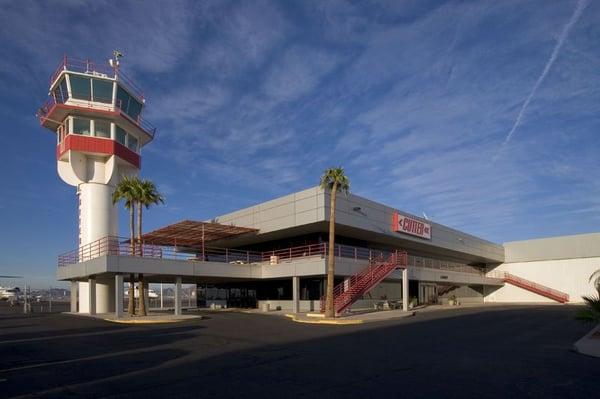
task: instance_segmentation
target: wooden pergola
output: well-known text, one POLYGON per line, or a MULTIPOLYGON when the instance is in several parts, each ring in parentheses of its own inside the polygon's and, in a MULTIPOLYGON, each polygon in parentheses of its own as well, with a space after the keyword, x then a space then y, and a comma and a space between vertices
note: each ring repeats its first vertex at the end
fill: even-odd
POLYGON ((142 235, 142 239, 145 243, 157 245, 171 246, 204 247, 205 243, 218 240, 230 238, 244 234, 256 234, 258 229, 208 222, 185 220, 158 229, 142 235))

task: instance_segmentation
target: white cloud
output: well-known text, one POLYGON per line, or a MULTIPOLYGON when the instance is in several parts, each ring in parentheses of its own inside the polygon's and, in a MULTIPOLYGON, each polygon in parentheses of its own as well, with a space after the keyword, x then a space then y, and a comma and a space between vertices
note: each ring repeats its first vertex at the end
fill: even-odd
POLYGON ((214 30, 212 35, 205 35, 199 44, 198 61, 199 65, 209 68, 213 76, 218 79, 230 77, 238 75, 247 68, 256 68, 263 64, 267 56, 281 43, 292 28, 274 3, 263 1, 245 2, 237 4, 230 9, 212 11, 211 25, 214 30))
POLYGON ((281 60, 269 69, 264 85, 264 92, 270 98, 276 101, 290 101, 295 100, 315 90, 323 77, 333 70, 340 58, 334 54, 325 51, 307 47, 293 47, 285 52, 281 60))

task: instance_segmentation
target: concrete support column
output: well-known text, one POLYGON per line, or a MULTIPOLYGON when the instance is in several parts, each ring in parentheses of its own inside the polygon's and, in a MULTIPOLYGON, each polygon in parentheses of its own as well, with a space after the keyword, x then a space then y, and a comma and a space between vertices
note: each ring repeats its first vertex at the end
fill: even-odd
POLYGON ((300 279, 297 275, 292 277, 293 289, 292 312, 295 313, 299 313, 300 311, 299 301, 300 293, 300 279))
POLYGON ((163 283, 160 283, 160 309, 162 310, 164 308, 163 293, 163 283))
POLYGON ((402 295, 403 311, 408 311, 409 299, 409 285, 408 274, 408 270, 409 269, 406 268, 402 269, 402 295))
POLYGON ((176 277, 175 282, 175 299, 174 297, 175 302, 174 307, 175 309, 174 314, 177 315, 181 315, 182 313, 182 305, 181 301, 182 297, 182 278, 180 277, 176 277))
POLYGON ((94 277, 90 277, 88 281, 88 291, 89 289, 88 298, 89 303, 88 307, 88 311, 90 315, 95 315, 96 313, 96 281, 94 277))
POLYGON ((124 289, 124 279, 123 275, 115 275, 115 316, 117 319, 123 317, 123 311, 124 289))
POLYGON ((77 301, 78 291, 77 293, 78 287, 78 282, 74 281, 70 281, 70 312, 75 313, 77 312, 77 301))

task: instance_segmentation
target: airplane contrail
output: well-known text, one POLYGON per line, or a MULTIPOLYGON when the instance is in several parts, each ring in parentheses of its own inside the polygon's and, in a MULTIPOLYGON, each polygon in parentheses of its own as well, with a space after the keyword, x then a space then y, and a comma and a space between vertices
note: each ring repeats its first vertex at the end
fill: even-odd
POLYGON ((563 29, 557 40, 556 44, 542 72, 522 106, 510 131, 503 142, 502 147, 504 147, 511 139, 521 122, 523 115, 542 82, 546 77, 558 56, 559 53, 573 26, 578 20, 585 9, 589 5, 589 0, 579 0, 571 17, 563 29))

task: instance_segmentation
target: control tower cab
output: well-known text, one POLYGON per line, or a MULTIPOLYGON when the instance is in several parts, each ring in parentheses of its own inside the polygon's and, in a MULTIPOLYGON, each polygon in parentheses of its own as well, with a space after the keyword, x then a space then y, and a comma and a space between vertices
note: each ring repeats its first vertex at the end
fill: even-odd
MULTIPOLYGON (((39 110, 37 115, 42 126, 57 134, 56 154, 58 174, 64 182, 77 188, 79 203, 79 247, 108 236, 118 236, 118 208, 112 204, 112 193, 122 177, 137 175, 141 166, 141 149, 153 140, 156 129, 142 118, 145 101, 142 91, 119 70, 119 53, 115 52, 115 58, 105 65, 98 65, 89 60, 78 60, 65 57, 50 79, 49 99, 39 110)), ((98 313, 110 311, 114 306, 114 299, 109 286, 104 287, 99 280, 96 287, 98 313)), ((88 304, 85 283, 79 283, 80 304, 88 304)), ((80 313, 89 311, 80 308, 80 313)))

